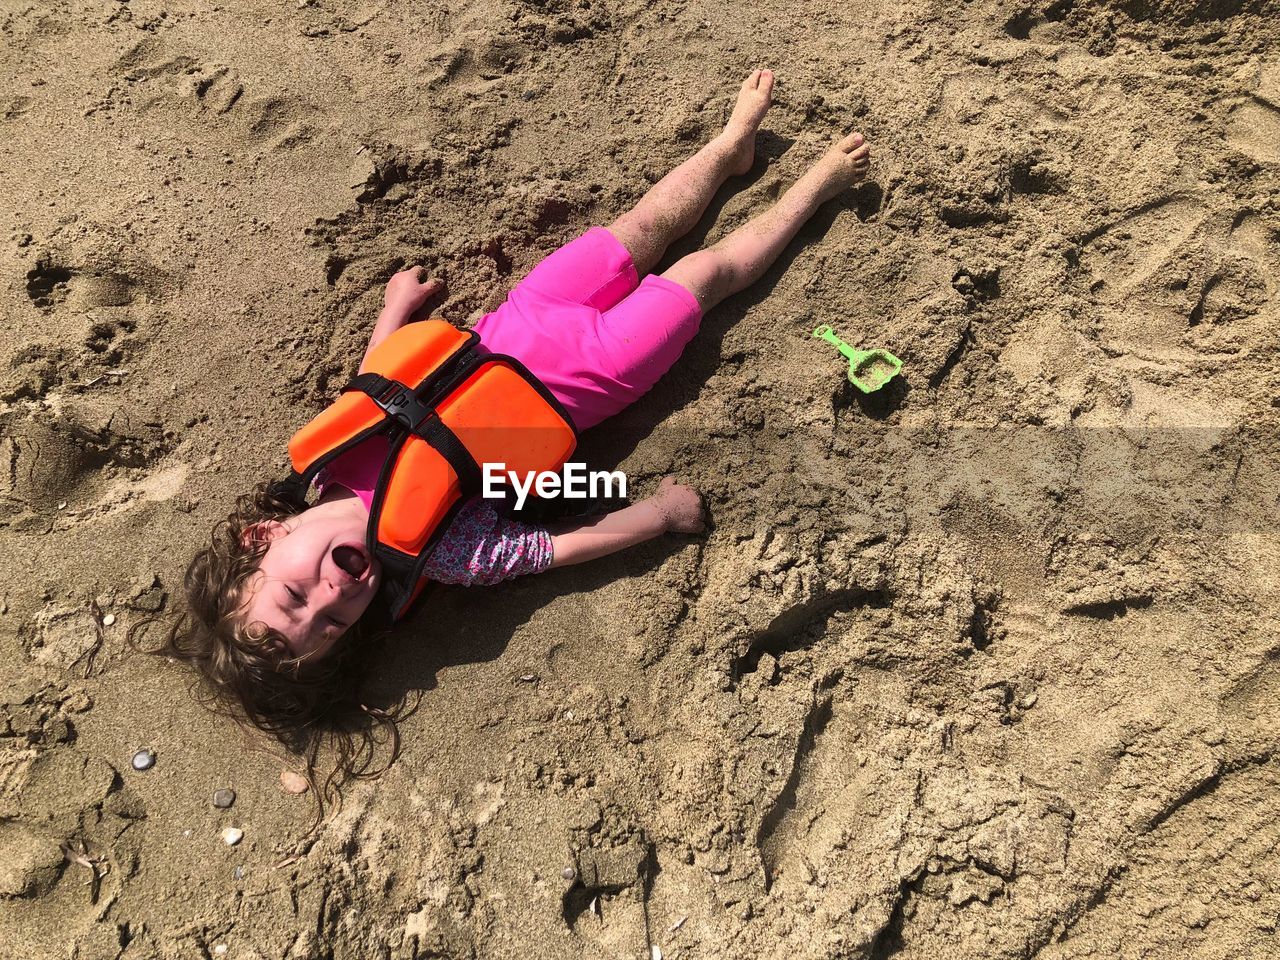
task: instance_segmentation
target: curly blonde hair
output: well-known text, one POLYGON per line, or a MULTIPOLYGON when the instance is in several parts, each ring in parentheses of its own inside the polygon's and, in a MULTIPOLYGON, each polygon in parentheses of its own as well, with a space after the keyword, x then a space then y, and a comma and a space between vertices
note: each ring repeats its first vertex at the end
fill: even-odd
POLYGON ((129 640, 135 649, 185 662, 196 670, 196 695, 205 705, 269 734, 305 762, 306 776, 317 802, 317 824, 322 817, 327 799, 341 800, 341 788, 350 779, 377 777, 397 758, 400 746, 398 723, 405 715, 403 702, 388 708, 366 705, 359 696, 372 640, 360 623, 352 625, 327 655, 318 660, 283 657, 277 652, 281 634, 260 623, 245 623, 239 615, 245 584, 260 564, 268 544, 251 536, 255 525, 296 515, 303 508, 280 495, 275 485, 263 481, 250 493, 239 497, 230 516, 213 526, 211 545, 196 554, 183 576, 187 608, 170 621, 161 645, 145 650, 137 640, 157 618, 144 621, 131 630, 129 640), (317 790, 317 766, 326 746, 333 756, 333 768, 317 790), (378 763, 379 745, 391 746, 384 762, 378 763))

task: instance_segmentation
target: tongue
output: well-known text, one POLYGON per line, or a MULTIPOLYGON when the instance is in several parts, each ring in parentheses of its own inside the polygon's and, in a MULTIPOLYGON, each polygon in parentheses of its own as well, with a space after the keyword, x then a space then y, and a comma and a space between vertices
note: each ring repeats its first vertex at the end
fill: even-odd
POLYGON ((354 578, 359 578, 364 572, 367 566, 366 560, 361 552, 351 547, 340 546, 333 549, 333 558, 335 563, 354 578))

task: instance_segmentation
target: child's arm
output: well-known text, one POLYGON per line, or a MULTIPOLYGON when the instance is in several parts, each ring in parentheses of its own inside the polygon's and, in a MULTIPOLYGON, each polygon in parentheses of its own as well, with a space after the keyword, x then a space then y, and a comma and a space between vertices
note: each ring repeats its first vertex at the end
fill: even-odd
POLYGON ((384 307, 377 320, 358 372, 364 373, 370 354, 388 336, 411 320, 414 314, 420 310, 430 298, 444 290, 443 282, 436 279, 423 279, 426 270, 418 265, 394 274, 387 286, 384 298, 384 307))
POLYGON ((552 536, 553 559, 549 567, 554 568, 599 558, 656 537, 665 532, 697 533, 705 530, 705 510, 697 490, 677 483, 672 477, 665 477, 655 495, 623 509, 581 523, 552 525, 549 529, 552 536))
POLYGON ((583 523, 562 523, 548 529, 501 517, 479 497, 464 504, 451 521, 422 568, 423 575, 439 583, 473 586, 495 584, 515 577, 600 557, 669 531, 696 533, 705 529, 704 510, 698 493, 665 477, 656 495, 624 509, 583 523))

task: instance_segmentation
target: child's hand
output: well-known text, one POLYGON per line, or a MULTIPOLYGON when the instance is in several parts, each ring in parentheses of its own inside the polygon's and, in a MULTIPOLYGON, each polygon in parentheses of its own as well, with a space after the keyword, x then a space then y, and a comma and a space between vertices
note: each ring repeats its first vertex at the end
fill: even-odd
POLYGON ((700 494, 693 488, 676 482, 673 476, 663 477, 658 491, 653 498, 657 504, 665 520, 665 527, 668 532, 699 533, 706 529, 706 512, 700 494))
POLYGON ((560 567, 602 557, 658 536, 665 532, 699 533, 706 529, 706 513, 699 493, 691 487, 677 483, 673 477, 664 478, 655 494, 625 508, 581 522, 568 525, 557 525, 551 528, 553 555, 551 567, 560 567))
POLYGON ((384 303, 386 309, 407 317, 422 308, 430 298, 444 291, 444 283, 437 279, 425 278, 425 269, 420 266, 413 266, 393 275, 386 288, 384 303))

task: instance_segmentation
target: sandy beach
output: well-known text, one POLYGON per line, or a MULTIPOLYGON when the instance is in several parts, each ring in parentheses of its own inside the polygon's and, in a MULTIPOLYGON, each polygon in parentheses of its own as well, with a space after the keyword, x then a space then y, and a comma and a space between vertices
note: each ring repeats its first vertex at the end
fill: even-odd
POLYGON ((1262 958, 1280 955, 1280 758, 1280 5, 1270 0, 631 2, 620 0, 85 1, 0 0, 0 923, 0 960, 230 960, 1016 958, 1262 958), (582 439, 582 460, 626 473, 640 497, 671 473, 706 495, 713 528, 491 588, 438 588, 376 653, 369 702, 414 704, 397 761, 380 778, 353 783, 316 829, 314 794, 281 788, 294 758, 202 706, 181 666, 128 652, 128 628, 181 605, 183 568, 240 491, 285 471, 285 442, 355 372, 391 273, 418 262, 449 285, 438 314, 461 327, 484 315, 540 258, 594 224, 607 224, 722 127, 744 74, 758 66, 779 77, 751 173, 731 180, 667 261, 717 239, 767 207, 838 136, 861 129, 875 149, 870 178, 823 208, 760 283, 714 310, 677 366, 641 403, 582 439), (871 396, 853 389, 836 349, 810 335, 817 325, 902 358, 902 375, 871 396))

